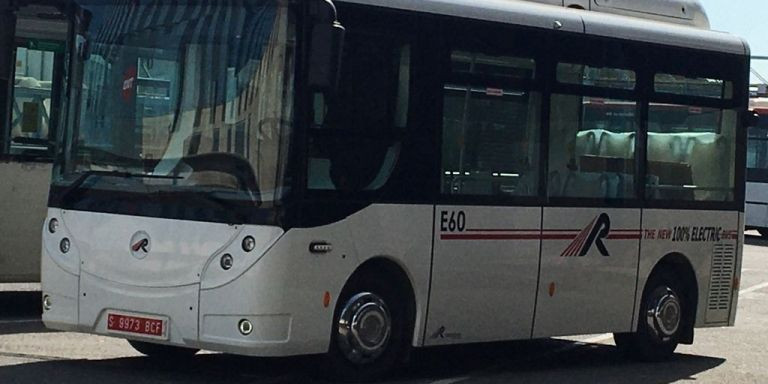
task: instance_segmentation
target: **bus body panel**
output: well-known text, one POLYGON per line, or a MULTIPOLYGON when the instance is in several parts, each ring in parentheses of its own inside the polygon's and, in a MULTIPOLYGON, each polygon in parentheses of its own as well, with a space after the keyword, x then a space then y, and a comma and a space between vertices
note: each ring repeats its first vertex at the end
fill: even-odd
MULTIPOLYGON (((736 315, 740 296, 743 260, 743 256, 745 240, 745 232, 740 230, 738 238, 738 244, 737 255, 739 255, 736 260, 736 266, 734 278, 735 280, 734 289, 732 293, 732 297, 731 308, 728 326, 732 327, 736 325, 736 315)), ((739 213, 739 228, 745 228, 745 213, 739 213)))
POLYGON ((48 219, 57 218, 64 223, 56 234, 45 233, 46 250, 43 256, 46 273, 43 291, 53 299, 53 309, 45 312, 43 319, 50 328, 111 335, 106 326, 106 317, 109 312, 168 317, 169 339, 160 342, 189 347, 201 347, 224 352, 263 356, 280 356, 327 352, 334 310, 344 285, 357 268, 373 258, 384 258, 400 266, 412 283, 416 304, 413 345, 421 345, 429 284, 433 206, 374 205, 332 225, 308 229, 294 229, 266 244, 261 242, 251 254, 242 251, 240 238, 251 235, 258 239, 262 233, 283 233, 279 229, 261 226, 246 226, 237 229, 216 231, 204 234, 195 229, 202 223, 175 221, 173 227, 177 249, 185 242, 204 245, 220 236, 219 247, 207 247, 211 254, 206 257, 191 258, 184 254, 168 252, 155 254, 152 248, 144 260, 131 261, 129 241, 103 240, 110 228, 129 236, 122 228, 143 231, 150 235, 164 227, 155 224, 164 220, 51 209, 48 219), (106 267, 71 271, 72 266, 59 266, 67 256, 77 266, 79 259, 88 260, 96 256, 123 260, 126 269, 138 274, 167 265, 183 265, 185 269, 197 269, 202 275, 195 284, 180 285, 169 276, 168 284, 138 286, 115 281, 115 276, 124 280, 127 275, 117 270, 120 264, 116 261, 106 267), (70 229, 67 223, 101 222, 106 229, 98 235, 70 229), (313 254, 308 249, 312 242, 329 243, 334 249, 326 254, 313 254), (252 321, 255 331, 246 337, 238 333, 238 322, 244 318, 252 321), (234 257, 234 266, 222 274, 219 259, 227 253, 234 257), (72 240, 72 250, 63 256, 57 247, 64 236, 72 240), (153 257, 164 258, 160 266, 146 260, 153 257), (325 291, 333 298, 326 308, 323 303, 325 291), (147 267, 129 267, 147 261, 147 267))
MULTIPOLYGON (((199 284, 185 286, 163 287, 143 287, 133 286, 117 283, 84 272, 80 274, 79 317, 79 328, 87 332, 106 335, 116 335, 107 329, 108 314, 112 313, 127 314, 134 316, 147 316, 168 317, 165 326, 168 339, 166 343, 178 345, 196 346, 198 331, 197 325, 199 292, 199 284)), ((129 338, 142 339, 138 336, 128 336, 129 338)))
MULTIPOLYGON (((242 228, 234 225, 202 223, 106 214, 68 211, 62 221, 73 238, 70 238, 81 253, 81 271, 121 284, 150 287, 167 287, 184 286, 199 283, 202 270, 212 256, 237 240, 242 228), (141 245, 142 241, 147 241, 147 245, 141 245)), ((261 245, 269 244, 269 240, 265 240, 261 245)))
POLYGON ((348 280, 358 268, 373 259, 385 259, 399 266, 411 282, 415 300, 415 317, 413 345, 421 345, 429 285, 433 206, 421 205, 372 205, 336 223, 327 226, 303 229, 298 228, 288 231, 263 258, 235 281, 215 289, 204 289, 201 293, 201 345, 247 355, 278 356, 298 354, 325 353, 328 349, 333 317, 341 292, 348 280), (254 332, 245 339, 236 332, 237 321, 242 318, 257 319, 254 332), (316 242, 331 244, 333 250, 323 255, 309 252, 309 245, 316 242), (237 309, 222 304, 233 298, 242 298, 237 309), (325 291, 332 297, 328 307, 322 305, 325 291))
POLYGON ((734 279, 738 279, 738 271, 741 261, 740 253, 739 228, 742 214, 735 212, 701 211, 665 210, 648 209, 643 211, 643 233, 636 300, 638 309, 643 294, 643 290, 652 271, 665 256, 677 254, 685 258, 693 269, 696 279, 698 294, 697 311, 695 327, 727 326, 736 307, 734 298, 738 294, 733 288, 734 279))
POLYGON ((538 337, 609 332, 628 332, 631 328, 639 246, 640 209, 551 208, 544 208, 544 229, 541 268, 534 330, 533 336, 538 337))
POLYGON ((746 182, 746 226, 752 228, 756 228, 760 229, 764 228, 768 228, 768 188, 766 188, 766 183, 752 182, 746 182))
MULTIPOLYGON (((62 257, 56 251, 54 247, 58 247, 58 243, 61 239, 50 234, 48 230, 44 228, 42 235, 44 245, 41 260, 41 290, 47 295, 52 304, 51 308, 43 312, 43 321, 48 328, 70 331, 78 330, 79 269, 73 271, 54 259, 62 257)), ((50 208, 50 216, 59 210, 50 208)), ((75 261, 76 268, 80 261, 75 261)))
POLYGON ((541 239, 541 208, 490 207, 466 206, 437 206, 434 227, 434 250, 429 315, 425 344, 430 345, 492 341, 529 338, 533 320, 541 239))
POLYGON ((5 219, 0 221, 0 282, 35 282, 40 280, 40 261, 41 245, 40 232, 47 210, 47 199, 52 166, 48 163, 24 162, 10 161, 0 163, 0 209, 5 219))

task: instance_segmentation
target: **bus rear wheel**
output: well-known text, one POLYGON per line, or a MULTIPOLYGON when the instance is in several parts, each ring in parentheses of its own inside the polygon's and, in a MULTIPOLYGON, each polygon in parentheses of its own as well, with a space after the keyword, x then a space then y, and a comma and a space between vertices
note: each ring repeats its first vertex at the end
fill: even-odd
POLYGON ((391 281, 373 274, 363 274, 353 278, 343 291, 336 307, 329 351, 325 357, 325 364, 322 363, 323 375, 329 378, 350 382, 365 382, 379 379, 389 373, 401 361, 408 348, 406 333, 407 323, 404 297, 391 281))
POLYGON ((132 340, 128 340, 129 344, 137 351, 148 357, 159 360, 170 361, 182 361, 191 358, 200 350, 173 346, 164 345, 132 340))
POLYGON ((643 361, 664 361, 672 358, 684 331, 686 311, 684 296, 685 292, 677 277, 669 271, 663 270, 653 274, 646 285, 641 305, 637 331, 633 333, 614 334, 614 339, 618 349, 627 356, 643 361))

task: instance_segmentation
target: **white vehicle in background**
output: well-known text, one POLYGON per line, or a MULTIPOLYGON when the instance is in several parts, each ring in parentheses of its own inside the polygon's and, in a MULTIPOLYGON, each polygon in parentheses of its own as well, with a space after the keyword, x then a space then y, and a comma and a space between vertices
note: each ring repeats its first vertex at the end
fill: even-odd
POLYGON ((19 1, 11 8, 7 1, 0 1, 0 91, 2 95, 0 99, 0 210, 3 214, 0 220, 0 282, 40 282, 40 232, 45 220, 57 129, 61 125, 65 103, 65 61, 69 23, 61 7, 55 6, 57 1, 19 1))
POLYGON ((127 338, 138 351, 159 358, 190 355, 201 349, 256 356, 323 355, 322 368, 345 380, 373 379, 391 370, 415 347, 612 332, 620 349, 645 361, 670 358, 679 343, 693 343, 694 328, 732 326, 735 321, 743 243, 749 53, 742 39, 709 31, 702 9, 695 1, 646 2, 661 7, 674 3, 666 22, 597 12, 643 14, 634 1, 596 1, 592 12, 524 1, 460 0, 339 0, 214 2, 179 1, 172 6, 133 2, 108 3, 78 1, 77 44, 72 50, 71 109, 55 164, 42 256, 44 323, 51 328, 127 338))
POLYGON ((746 214, 746 225, 748 230, 756 230, 764 237, 768 237, 768 98, 760 97, 750 99, 750 109, 759 115, 759 123, 749 129, 747 160, 746 214))

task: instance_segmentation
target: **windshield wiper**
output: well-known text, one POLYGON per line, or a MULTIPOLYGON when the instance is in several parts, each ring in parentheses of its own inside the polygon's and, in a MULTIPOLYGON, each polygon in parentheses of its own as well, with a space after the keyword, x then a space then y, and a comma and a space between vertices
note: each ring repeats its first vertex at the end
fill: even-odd
POLYGON ((91 170, 80 173, 79 176, 73 182, 60 193, 61 202, 66 202, 68 197, 75 191, 80 189, 85 182, 93 176, 104 177, 133 178, 171 179, 182 179, 178 176, 164 175, 157 175, 119 171, 108 171, 91 170))

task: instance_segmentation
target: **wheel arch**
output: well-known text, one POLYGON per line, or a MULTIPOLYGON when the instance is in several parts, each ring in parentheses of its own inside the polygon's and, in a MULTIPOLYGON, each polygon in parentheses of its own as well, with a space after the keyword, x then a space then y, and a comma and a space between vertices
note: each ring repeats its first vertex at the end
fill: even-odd
POLYGON ((648 276, 644 290, 643 298, 645 295, 645 290, 648 289, 647 283, 654 274, 659 273, 664 270, 668 270, 675 274, 686 288, 684 300, 690 304, 686 310, 684 329, 680 342, 684 344, 692 344, 694 337, 694 331, 698 308, 699 289, 698 282, 695 270, 688 257, 680 253, 670 253, 661 258, 656 264, 648 276))
POLYGON ((388 256, 375 256, 365 261, 352 272, 342 288, 342 293, 357 279, 368 274, 376 274, 388 276, 395 282, 398 292, 406 301, 405 309, 408 322, 408 327, 406 334, 410 335, 409 346, 415 340, 415 336, 417 309, 417 305, 415 287, 412 277, 405 266, 396 259, 388 256))

